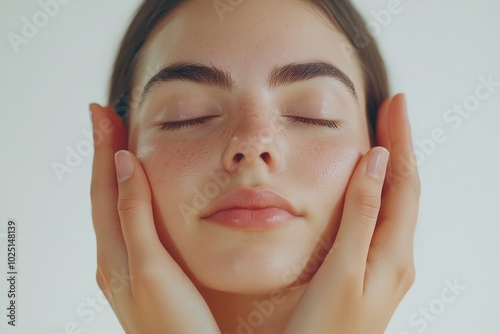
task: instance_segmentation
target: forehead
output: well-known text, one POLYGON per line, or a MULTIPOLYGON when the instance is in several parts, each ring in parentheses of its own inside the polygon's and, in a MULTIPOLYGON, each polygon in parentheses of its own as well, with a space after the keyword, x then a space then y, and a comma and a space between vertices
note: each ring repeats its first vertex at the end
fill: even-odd
POLYGON ((345 51, 349 43, 346 37, 338 30, 327 16, 307 0, 254 0, 232 1, 238 5, 230 6, 228 2, 196 0, 191 0, 179 6, 166 17, 155 27, 141 51, 133 87, 144 87, 148 80, 163 67, 176 62, 190 61, 222 68, 232 75, 237 86, 245 88, 263 87, 270 71, 277 65, 321 59, 331 63, 339 68, 351 79, 360 95, 360 107, 364 105, 364 94, 361 71, 356 59, 345 51), (218 3, 225 3, 229 7, 216 7, 218 3))

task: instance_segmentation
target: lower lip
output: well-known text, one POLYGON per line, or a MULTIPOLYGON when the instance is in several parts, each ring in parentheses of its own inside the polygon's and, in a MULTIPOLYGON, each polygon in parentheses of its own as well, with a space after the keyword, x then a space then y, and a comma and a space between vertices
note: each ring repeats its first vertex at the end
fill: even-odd
POLYGON ((263 208, 261 209, 231 209, 219 211, 215 214, 205 218, 207 220, 211 222, 233 228, 247 230, 262 230, 276 228, 285 225, 291 221, 294 217, 292 214, 285 210, 277 208, 263 208))

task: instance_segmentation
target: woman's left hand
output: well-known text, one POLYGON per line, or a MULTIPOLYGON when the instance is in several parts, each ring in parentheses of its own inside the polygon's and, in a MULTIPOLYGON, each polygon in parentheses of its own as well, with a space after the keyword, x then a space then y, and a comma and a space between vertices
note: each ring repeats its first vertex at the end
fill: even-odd
POLYGON ((373 148, 362 158, 352 176, 347 189, 341 222, 337 236, 331 250, 309 284, 287 324, 284 334, 322 333, 355 334, 383 334, 396 308, 415 280, 415 272, 413 258, 413 238, 417 220, 420 192, 420 181, 413 157, 413 148, 404 95, 398 95, 393 98, 385 100, 380 107, 377 123, 377 141, 382 147, 373 148), (391 153, 388 159, 386 149, 391 153))

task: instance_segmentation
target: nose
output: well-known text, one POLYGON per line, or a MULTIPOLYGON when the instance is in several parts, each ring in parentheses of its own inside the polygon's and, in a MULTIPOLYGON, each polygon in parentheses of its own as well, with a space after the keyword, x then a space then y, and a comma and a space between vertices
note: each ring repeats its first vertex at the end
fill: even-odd
POLYGON ((266 168, 270 173, 281 169, 283 161, 283 155, 280 137, 277 128, 272 126, 273 121, 270 116, 253 114, 242 118, 237 125, 229 132, 228 143, 223 154, 223 164, 226 171, 231 174, 235 174, 246 168, 266 168))

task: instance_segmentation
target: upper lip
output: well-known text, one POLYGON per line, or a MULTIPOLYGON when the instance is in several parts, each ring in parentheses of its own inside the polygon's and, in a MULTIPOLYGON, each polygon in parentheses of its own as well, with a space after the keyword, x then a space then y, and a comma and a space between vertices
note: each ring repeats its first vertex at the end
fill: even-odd
POLYGON ((224 195, 215 201, 202 216, 202 218, 206 218, 224 210, 238 209, 255 210, 267 208, 277 208, 285 210, 295 216, 299 216, 298 212, 293 206, 290 201, 280 194, 267 188, 239 188, 224 195))

